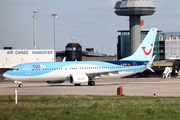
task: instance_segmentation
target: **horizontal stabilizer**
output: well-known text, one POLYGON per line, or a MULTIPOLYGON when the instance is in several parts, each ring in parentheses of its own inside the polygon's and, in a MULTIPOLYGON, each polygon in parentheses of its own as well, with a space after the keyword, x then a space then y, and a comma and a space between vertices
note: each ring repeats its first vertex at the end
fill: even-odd
POLYGON ((147 70, 148 68, 151 72, 155 72, 151 67, 147 67, 147 70))

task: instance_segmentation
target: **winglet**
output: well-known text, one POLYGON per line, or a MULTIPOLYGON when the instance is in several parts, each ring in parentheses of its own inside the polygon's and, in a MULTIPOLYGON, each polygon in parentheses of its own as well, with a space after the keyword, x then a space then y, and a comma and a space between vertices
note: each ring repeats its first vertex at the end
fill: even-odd
POLYGON ((62 61, 63 62, 67 61, 66 60, 66 57, 64 57, 62 61))
POLYGON ((152 69, 151 68, 151 67, 156 55, 155 54, 146 66, 146 68, 153 72, 156 72, 152 69))

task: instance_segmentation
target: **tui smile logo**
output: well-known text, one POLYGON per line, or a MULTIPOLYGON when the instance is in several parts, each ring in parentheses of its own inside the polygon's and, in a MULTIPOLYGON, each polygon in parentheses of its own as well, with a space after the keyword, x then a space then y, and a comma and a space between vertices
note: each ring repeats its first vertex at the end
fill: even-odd
MULTIPOLYGON (((151 51, 147 52, 145 51, 146 47, 142 47, 143 51, 146 55, 149 55, 151 53, 152 49, 149 50, 151 51)), ((153 46, 153 44, 151 44, 151 48, 153 46)))

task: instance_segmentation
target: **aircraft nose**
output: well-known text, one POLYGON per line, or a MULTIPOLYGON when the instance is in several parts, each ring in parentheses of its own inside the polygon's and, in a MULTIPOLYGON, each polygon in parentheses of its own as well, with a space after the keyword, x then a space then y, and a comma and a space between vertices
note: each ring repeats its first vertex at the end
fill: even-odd
POLYGON ((4 73, 3 76, 5 79, 7 76, 7 74, 4 73))
POLYGON ((4 72, 3 77, 9 79, 10 75, 9 75, 5 73, 4 72))

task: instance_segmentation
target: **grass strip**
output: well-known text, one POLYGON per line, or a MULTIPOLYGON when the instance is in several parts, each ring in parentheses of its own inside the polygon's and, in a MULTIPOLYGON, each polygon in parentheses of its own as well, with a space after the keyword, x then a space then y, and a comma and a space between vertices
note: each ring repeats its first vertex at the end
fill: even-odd
POLYGON ((26 96, 18 96, 18 104, 15 104, 14 96, 0 96, 0 120, 6 120, 11 119, 16 120, 33 119, 59 119, 63 120, 64 119, 68 120, 72 119, 85 120, 97 120, 116 119, 127 120, 125 119, 132 120, 145 120, 143 119, 163 120, 180 119, 180 97, 155 97, 133 96, 135 97, 129 96, 93 96, 89 95, 83 96, 67 95, 63 96, 59 95, 44 95, 36 96, 34 95, 26 96))

